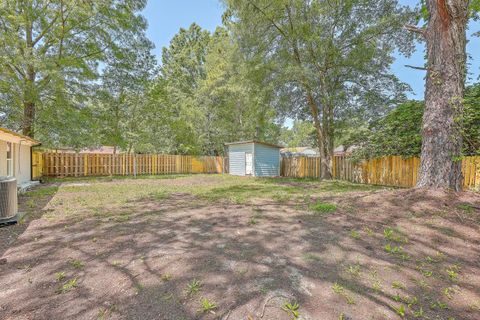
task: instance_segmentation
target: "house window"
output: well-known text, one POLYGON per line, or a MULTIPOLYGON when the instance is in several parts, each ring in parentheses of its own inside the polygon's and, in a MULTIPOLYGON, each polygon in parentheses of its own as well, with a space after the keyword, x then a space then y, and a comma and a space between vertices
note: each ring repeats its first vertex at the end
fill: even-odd
POLYGON ((12 144, 9 142, 7 142, 7 163, 7 176, 13 176, 13 161, 12 157, 13 153, 12 144))

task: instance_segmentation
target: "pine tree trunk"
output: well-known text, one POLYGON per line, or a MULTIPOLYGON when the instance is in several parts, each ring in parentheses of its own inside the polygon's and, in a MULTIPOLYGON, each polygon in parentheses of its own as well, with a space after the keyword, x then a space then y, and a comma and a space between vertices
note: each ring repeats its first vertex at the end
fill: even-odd
POLYGON ((427 74, 425 99, 426 105, 423 119, 422 136, 421 165, 417 187, 425 188, 462 190, 462 177, 460 156, 462 151, 461 118, 463 111, 463 101, 466 70, 466 38, 467 12, 468 0, 428 0, 427 5, 430 16, 425 34, 427 46, 428 69, 427 74))

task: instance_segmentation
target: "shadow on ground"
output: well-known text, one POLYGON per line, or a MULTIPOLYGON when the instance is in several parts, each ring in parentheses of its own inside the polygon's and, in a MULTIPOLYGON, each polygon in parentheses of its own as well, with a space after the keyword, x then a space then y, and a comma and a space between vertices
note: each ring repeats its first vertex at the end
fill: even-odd
POLYGON ((478 206, 479 198, 473 194, 466 194, 467 200, 443 195, 420 195, 403 191, 362 192, 336 194, 326 193, 313 194, 306 201, 321 201, 337 204, 337 211, 330 214, 316 214, 308 211, 309 204, 293 200, 286 202, 265 199, 242 205, 204 201, 186 193, 175 193, 165 198, 142 197, 121 206, 109 208, 105 214, 86 214, 84 218, 36 219, 4 255, 9 262, 1 267, 0 288, 0 311, 6 319, 292 319, 292 311, 284 310, 286 302, 299 304, 300 319, 399 319, 416 317, 422 319, 478 319, 480 308, 480 253, 479 214, 475 209, 458 209, 459 203, 467 201, 478 206), (187 292, 193 279, 201 283, 197 293, 187 292), (211 304, 212 310, 202 309, 202 300, 204 305, 211 304))

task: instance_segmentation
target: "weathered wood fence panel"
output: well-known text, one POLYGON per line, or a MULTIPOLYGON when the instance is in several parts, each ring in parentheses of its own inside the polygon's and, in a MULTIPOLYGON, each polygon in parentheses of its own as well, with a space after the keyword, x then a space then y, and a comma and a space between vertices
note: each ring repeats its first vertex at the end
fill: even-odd
MULTIPOLYGON (((359 183, 401 187, 414 187, 417 181, 420 162, 418 157, 403 158, 400 156, 389 156, 356 163, 354 163, 345 156, 335 156, 333 160, 333 175, 335 179, 359 183)), ((281 167, 281 175, 286 177, 309 178, 319 178, 320 174, 319 170, 320 162, 320 158, 316 157, 283 157, 281 167)), ((462 170, 464 177, 464 185, 465 189, 469 189, 480 190, 480 156, 475 157, 465 157, 462 162, 462 170)))
POLYGON ((32 169, 31 167, 32 173, 32 180, 39 180, 43 175, 43 156, 41 152, 32 152, 32 157, 31 161, 32 169))
POLYGON ((94 176, 117 175, 146 175, 169 174, 202 173, 223 173, 224 161, 222 157, 208 156, 195 157, 195 156, 176 155, 128 154, 89 154, 67 153, 43 153, 43 175, 51 177, 71 177, 94 176))

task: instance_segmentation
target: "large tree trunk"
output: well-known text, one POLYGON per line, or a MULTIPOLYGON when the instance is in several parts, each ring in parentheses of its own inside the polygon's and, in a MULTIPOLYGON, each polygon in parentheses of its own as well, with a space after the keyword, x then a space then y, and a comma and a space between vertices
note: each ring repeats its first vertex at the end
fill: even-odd
MULTIPOLYGON (((312 118, 313 118, 319 152, 320 160, 320 173, 319 177, 321 180, 326 179, 332 179, 332 166, 333 144, 333 138, 330 134, 329 130, 325 128, 325 121, 320 121, 318 105, 315 102, 312 93, 307 86, 307 101, 311 111, 312 118)), ((327 115, 323 115, 324 118, 327 115)))
POLYGON ((24 111, 22 125, 22 133, 27 136, 34 138, 34 127, 36 110, 36 106, 34 100, 35 93, 34 90, 36 74, 33 66, 29 65, 27 68, 27 75, 25 80, 24 101, 24 111))
POLYGON ((461 190, 462 186, 462 177, 460 156, 462 151, 461 118, 463 111, 463 105, 464 87, 466 71, 466 38, 467 12, 468 0, 428 0, 427 5, 430 17, 424 34, 427 44, 428 70, 427 74, 425 99, 426 105, 423 119, 422 136, 421 165, 417 187, 424 188, 435 188, 461 190))
POLYGON ((36 77, 36 73, 35 68, 31 61, 33 58, 34 43, 33 40, 33 27, 31 23, 27 18, 25 28, 25 39, 26 45, 25 54, 24 58, 29 62, 26 68, 26 74, 24 80, 24 86, 25 86, 23 94, 24 94, 23 98, 24 112, 22 124, 22 131, 24 135, 34 138, 34 126, 36 109, 35 100, 35 89, 34 91, 36 77))

